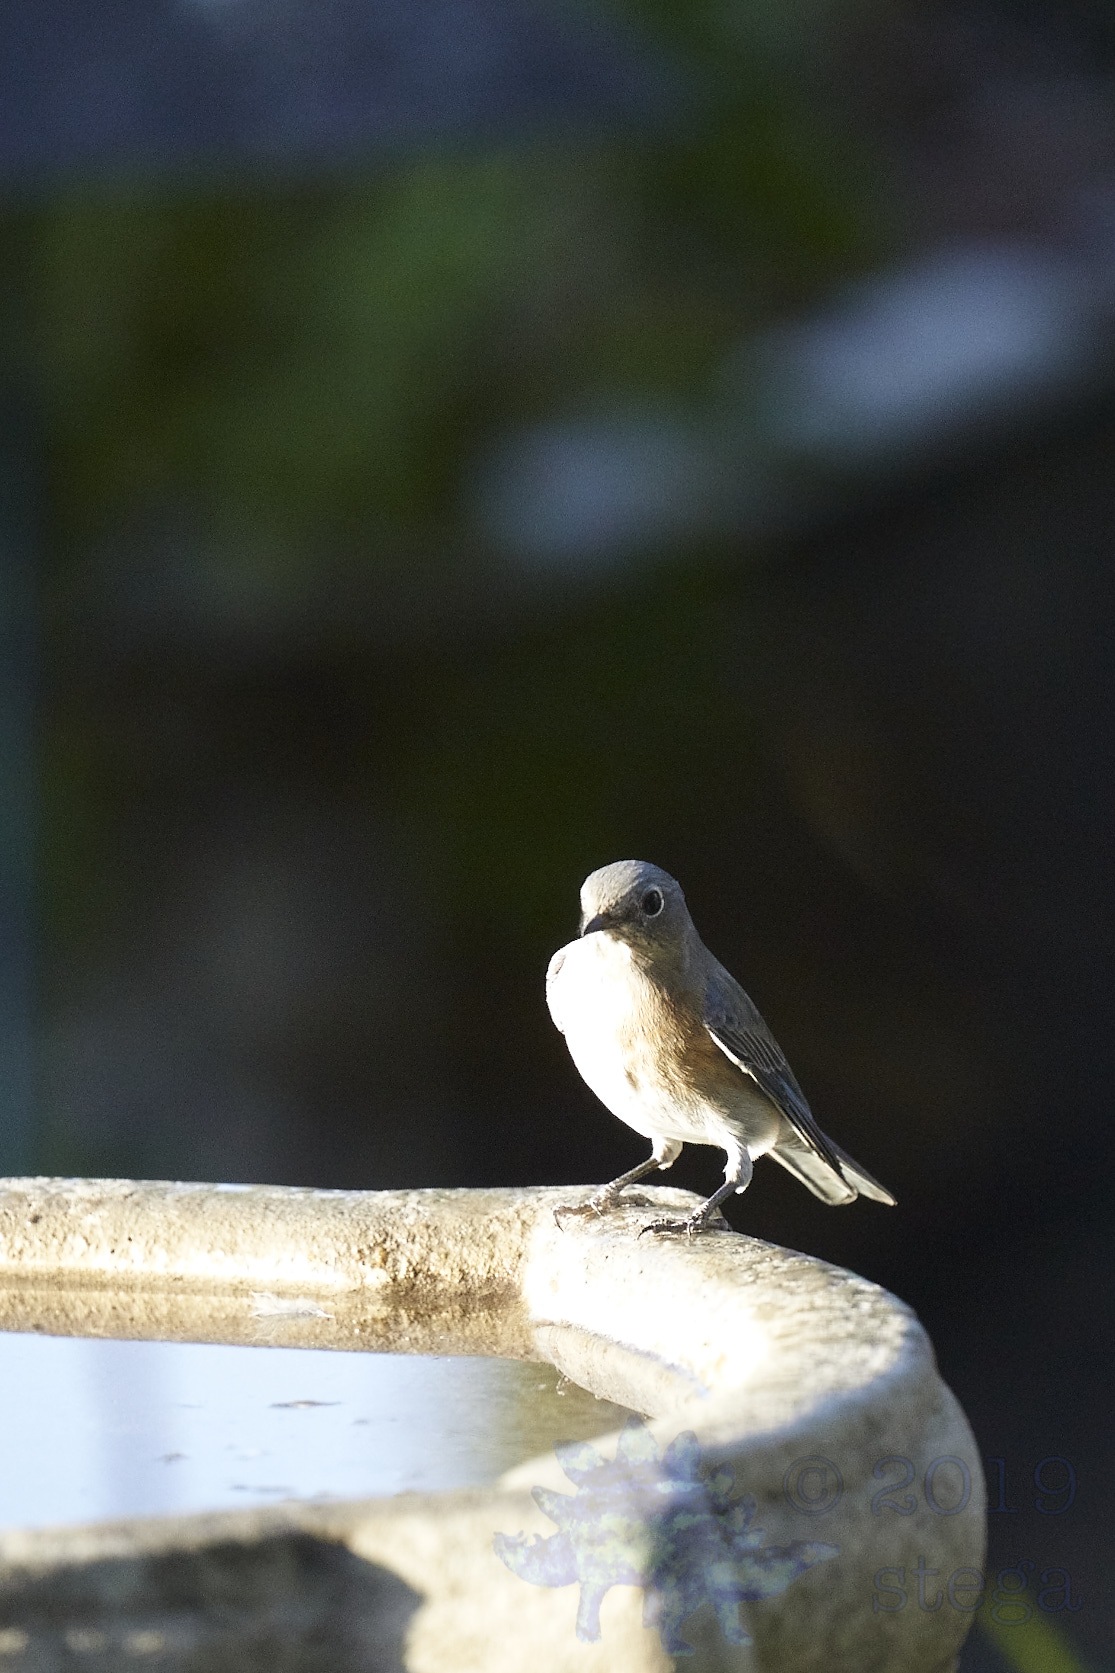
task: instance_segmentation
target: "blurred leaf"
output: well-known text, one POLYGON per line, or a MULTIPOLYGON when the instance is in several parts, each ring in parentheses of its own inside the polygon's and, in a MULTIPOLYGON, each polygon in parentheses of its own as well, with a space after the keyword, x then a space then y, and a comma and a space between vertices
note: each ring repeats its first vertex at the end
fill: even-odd
POLYGON ((996 1620, 986 1607, 979 1616, 979 1630, 988 1637, 1011 1668, 1018 1673, 1088 1673, 1087 1667, 1073 1652, 1052 1623, 1045 1616, 1035 1615, 1021 1624, 1005 1624, 996 1620))

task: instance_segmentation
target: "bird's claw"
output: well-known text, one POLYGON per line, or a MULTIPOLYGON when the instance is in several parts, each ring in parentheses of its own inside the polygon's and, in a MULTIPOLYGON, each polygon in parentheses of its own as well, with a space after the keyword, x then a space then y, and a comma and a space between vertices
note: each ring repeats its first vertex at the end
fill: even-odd
POLYGON ((684 1235, 690 1240, 695 1233, 707 1230, 731 1230, 719 1212, 714 1216, 699 1211, 685 1219, 663 1219, 650 1222, 641 1228, 639 1234, 640 1239, 646 1233, 684 1235))
POLYGON ((562 1230, 564 1218, 586 1218, 593 1216, 600 1218, 622 1202, 623 1206, 635 1208, 648 1206, 648 1199, 639 1193, 627 1193, 622 1195, 618 1192, 610 1194, 598 1192, 581 1204, 559 1205, 553 1211, 556 1225, 562 1230))
POLYGON ((587 1218, 594 1215, 600 1218, 613 1204, 616 1199, 595 1196, 580 1204, 560 1205, 553 1210, 555 1222, 559 1229, 564 1229, 563 1222, 566 1218, 587 1218))

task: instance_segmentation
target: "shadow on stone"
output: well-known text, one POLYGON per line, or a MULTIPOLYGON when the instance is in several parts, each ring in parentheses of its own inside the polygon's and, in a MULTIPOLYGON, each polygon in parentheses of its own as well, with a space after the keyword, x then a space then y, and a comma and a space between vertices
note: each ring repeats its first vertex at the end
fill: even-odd
POLYGON ((115 1673, 128 1666, 192 1673, 405 1673, 404 1641, 420 1595, 391 1572, 354 1556, 344 1545, 300 1532, 247 1543, 224 1541, 193 1550, 75 1564, 42 1573, 9 1574, 0 1586, 0 1665, 17 1673, 54 1673, 79 1667, 89 1673, 115 1673))

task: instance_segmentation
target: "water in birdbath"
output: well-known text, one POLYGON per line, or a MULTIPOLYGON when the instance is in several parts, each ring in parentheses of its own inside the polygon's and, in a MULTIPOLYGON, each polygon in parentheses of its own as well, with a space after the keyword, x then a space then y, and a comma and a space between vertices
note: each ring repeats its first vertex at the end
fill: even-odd
POLYGON ((628 1413, 562 1380, 551 1366, 496 1358, 337 1352, 317 1349, 76 1338, 0 1332, 0 1529, 254 1506, 286 1499, 351 1498, 484 1485, 561 1440, 588 1439, 621 1426, 628 1413))

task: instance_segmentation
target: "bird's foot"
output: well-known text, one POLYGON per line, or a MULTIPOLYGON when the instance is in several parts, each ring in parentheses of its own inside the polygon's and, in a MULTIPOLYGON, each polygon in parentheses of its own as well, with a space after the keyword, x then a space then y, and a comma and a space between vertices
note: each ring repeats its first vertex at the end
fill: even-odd
MULTIPOLYGON (((617 1205, 621 1201, 621 1192, 609 1192, 605 1190, 596 1193, 583 1203, 557 1206, 554 1210, 555 1223, 562 1229, 566 1219, 580 1218, 601 1217, 617 1205)), ((624 1206, 638 1207, 647 1205, 647 1199, 638 1194, 625 1194, 622 1198, 624 1206)))
POLYGON ((698 1232, 709 1230, 716 1231, 730 1231, 730 1228, 717 1207, 710 1211, 705 1208, 699 1209, 686 1218, 676 1219, 664 1219, 652 1221, 640 1229, 639 1238, 649 1233, 672 1235, 683 1235, 690 1239, 698 1232))
POLYGON ((565 1220, 601 1216, 614 1204, 615 1198, 608 1198, 601 1192, 580 1204, 558 1205, 553 1211, 555 1222, 559 1228, 563 1228, 565 1220))

